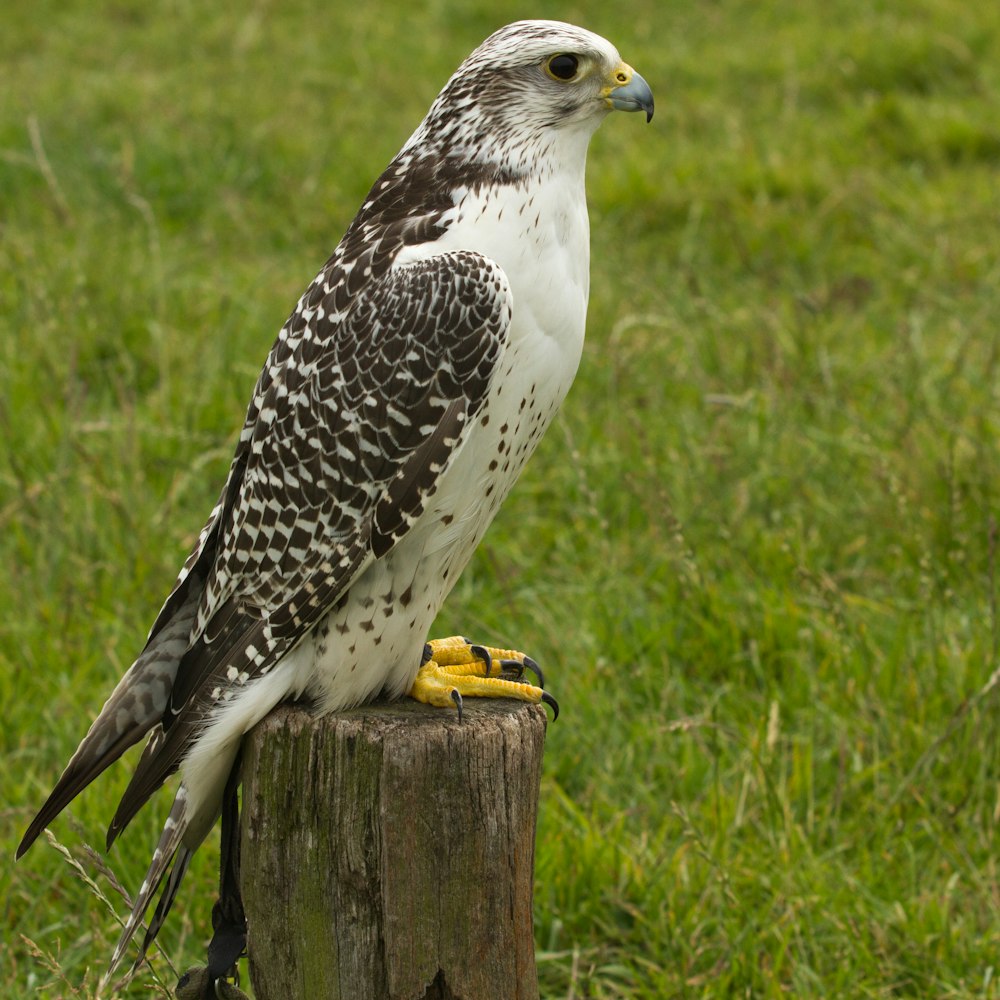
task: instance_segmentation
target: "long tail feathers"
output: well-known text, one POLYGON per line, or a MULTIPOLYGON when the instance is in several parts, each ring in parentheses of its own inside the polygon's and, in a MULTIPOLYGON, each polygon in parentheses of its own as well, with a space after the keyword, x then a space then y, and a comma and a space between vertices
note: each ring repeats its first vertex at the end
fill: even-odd
POLYGON ((90 783, 162 719, 176 675, 179 662, 188 645, 197 607, 197 592, 177 609, 174 617, 161 628, 118 683, 77 749, 55 787, 28 828, 16 852, 17 859, 24 854, 47 825, 90 783))
POLYGON ((178 857, 149 927, 139 955, 123 982, 127 984, 140 966, 174 899, 193 852, 180 845, 189 821, 187 810, 187 791, 183 784, 179 788, 148 870, 116 947, 108 969, 101 980, 100 992, 106 988, 122 961, 132 939, 139 928, 150 903, 175 855, 178 857))
POLYGON ((20 859, 31 846, 46 826, 88 785, 146 733, 144 721, 110 739, 104 734, 93 729, 81 744, 46 801, 27 829, 17 849, 15 858, 20 859), (96 736, 95 744, 90 742, 92 736, 96 736))
POLYGON ((164 924, 175 899, 194 852, 182 845, 178 850, 152 918, 149 923, 140 951, 129 973, 130 978, 137 972, 159 932, 164 924))

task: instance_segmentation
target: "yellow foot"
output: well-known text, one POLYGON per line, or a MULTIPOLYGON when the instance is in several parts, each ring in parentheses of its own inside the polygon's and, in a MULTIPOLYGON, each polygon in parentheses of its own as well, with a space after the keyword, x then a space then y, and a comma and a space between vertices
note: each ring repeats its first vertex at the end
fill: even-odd
POLYGON ((476 645, 458 635, 444 639, 432 640, 425 645, 423 661, 409 695, 416 700, 439 707, 457 706, 461 721, 463 697, 489 697, 512 698, 537 704, 543 702, 551 706, 554 713, 553 720, 559 716, 558 704, 541 686, 544 682, 539 668, 531 658, 520 652, 476 645), (537 675, 539 687, 521 680, 526 669, 537 675))

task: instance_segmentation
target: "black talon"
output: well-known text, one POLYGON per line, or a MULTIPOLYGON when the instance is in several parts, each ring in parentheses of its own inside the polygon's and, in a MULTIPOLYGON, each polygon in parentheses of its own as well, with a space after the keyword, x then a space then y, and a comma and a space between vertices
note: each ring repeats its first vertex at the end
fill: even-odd
POLYGON ((537 687, 544 688, 544 677, 541 669, 535 660, 528 656, 524 656, 523 663, 523 668, 530 670, 535 674, 538 681, 537 687))
POLYGON ((515 674, 515 680, 520 681, 524 675, 524 664, 517 660, 513 659, 502 659, 499 664, 501 673, 505 675, 511 673, 515 674))
POLYGON ((551 707, 553 711, 553 723, 558 718, 559 712, 559 707, 557 701, 547 692, 543 692, 541 696, 541 701, 551 707))
POLYGON ((492 659, 487 649, 480 645, 474 644, 470 644, 470 650, 476 658, 483 660, 485 667, 485 675, 487 678, 491 675, 492 665, 492 659))
POLYGON ((451 698, 455 703, 457 708, 459 724, 462 722, 463 712, 463 700, 461 694, 456 688, 451 691, 451 698))
POLYGON ((425 643, 423 649, 422 657, 420 666, 423 667, 433 658, 433 651, 430 643, 425 643))

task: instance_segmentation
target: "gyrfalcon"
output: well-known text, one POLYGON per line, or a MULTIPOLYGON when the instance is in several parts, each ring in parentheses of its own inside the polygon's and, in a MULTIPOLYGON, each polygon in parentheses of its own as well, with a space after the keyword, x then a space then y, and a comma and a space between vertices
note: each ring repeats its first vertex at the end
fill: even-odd
POLYGON ((496 31, 465 60, 437 97, 425 118, 373 186, 342 240, 285 322, 257 381, 225 486, 135 662, 119 682, 21 842, 18 857, 78 793, 147 732, 150 737, 107 833, 108 847, 154 792, 179 768, 183 779, 109 970, 111 976, 173 861, 143 952, 161 925, 192 854, 219 818, 244 734, 283 700, 303 695, 327 712, 403 694, 450 707, 464 694, 545 699, 540 687, 501 679, 507 653, 447 640, 424 645, 432 621, 569 389, 581 356, 589 287, 589 228, 584 181, 586 153, 592 134, 611 109, 654 113, 651 89, 606 40, 578 27, 554 21, 521 21, 496 31))

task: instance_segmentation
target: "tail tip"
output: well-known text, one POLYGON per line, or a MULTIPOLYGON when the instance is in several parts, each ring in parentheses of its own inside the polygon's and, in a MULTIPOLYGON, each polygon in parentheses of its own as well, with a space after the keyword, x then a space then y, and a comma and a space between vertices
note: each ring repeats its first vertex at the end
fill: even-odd
POLYGON ((27 852, 33 844, 44 827, 39 825, 38 827, 33 823, 27 830, 23 836, 15 852, 15 862, 20 860, 27 852))

